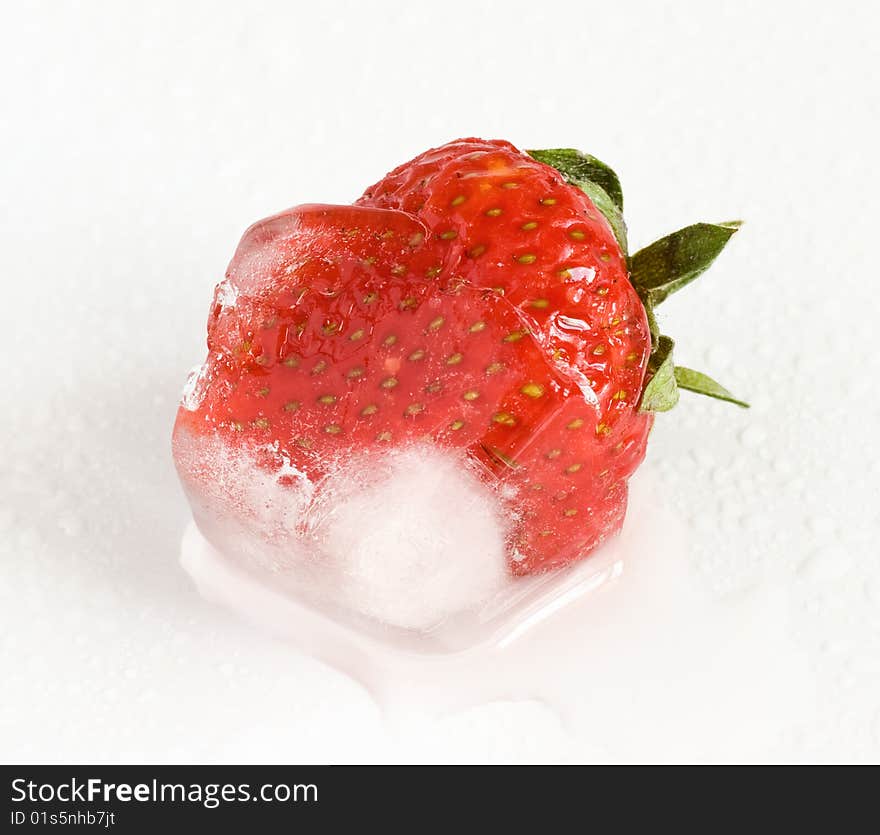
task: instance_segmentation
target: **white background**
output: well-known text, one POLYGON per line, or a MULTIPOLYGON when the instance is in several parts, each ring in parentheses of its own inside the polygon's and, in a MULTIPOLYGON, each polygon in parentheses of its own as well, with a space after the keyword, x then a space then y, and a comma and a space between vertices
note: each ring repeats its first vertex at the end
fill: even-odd
MULTIPOLYGON (((2 506, 0 510, 0 758, 10 761, 710 760, 880 760, 880 557, 877 320, 878 135, 877 14, 870 3, 458 3, 288 3, 6 3, 0 33, 0 167, 2 506), (246 225, 296 202, 348 202, 394 165, 461 134, 507 138, 521 147, 578 146, 611 163, 622 177, 633 249, 691 221, 744 217, 748 223, 709 275, 664 308, 664 326, 678 339, 680 360, 714 374, 755 404, 749 413, 689 397, 658 421, 645 469, 660 505, 688 531, 682 554, 709 611, 766 596, 761 640, 737 621, 723 646, 725 673, 757 696, 741 709, 726 702, 696 736, 689 722, 707 673, 705 653, 681 648, 694 688, 629 672, 622 698, 567 722, 535 700, 496 702, 441 716, 415 710, 403 728, 388 722, 358 683, 201 600, 178 564, 178 545, 189 514, 171 464, 168 436, 186 370, 201 360, 209 297, 246 225), (766 666, 751 665, 752 650, 769 647, 798 677, 765 679, 766 666), (655 698, 678 708, 651 712, 655 698)), ((587 680, 607 689, 614 665, 591 669, 585 660, 587 680)), ((603 642, 603 630, 571 641, 603 642)))

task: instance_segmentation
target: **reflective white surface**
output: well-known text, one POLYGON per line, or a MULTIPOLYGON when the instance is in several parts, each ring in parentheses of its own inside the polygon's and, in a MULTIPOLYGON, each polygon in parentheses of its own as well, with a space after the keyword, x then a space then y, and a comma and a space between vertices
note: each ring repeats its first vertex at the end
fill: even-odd
POLYGON ((450 1, 443 4, 177 4, 27 4, 6 10, 0 38, 5 124, 0 140, 0 239, 3 251, 0 572, 0 758, 12 761, 729 760, 878 760, 880 756, 880 565, 877 559, 880 402, 876 345, 877 104, 873 83, 878 20, 869 4, 844 3, 803 14, 788 4, 575 4, 550 16, 523 2, 483 6, 450 1), (622 581, 559 612, 509 647, 540 656, 531 693, 437 713, 412 700, 385 715, 358 680, 339 672, 201 599, 177 559, 189 512, 170 461, 170 431, 185 370, 202 359, 207 301, 246 225, 296 202, 349 200, 391 167, 432 145, 468 134, 504 137, 524 147, 579 146, 612 164, 622 178, 632 248, 696 220, 746 219, 746 225, 706 278, 661 310, 682 362, 708 372, 754 403, 750 413, 689 397, 657 422, 639 484, 651 485, 628 529, 650 571, 631 593, 622 581), (671 517, 683 535, 674 548, 665 542, 653 513, 671 517), (565 31, 576 18, 590 33, 573 41, 565 31))

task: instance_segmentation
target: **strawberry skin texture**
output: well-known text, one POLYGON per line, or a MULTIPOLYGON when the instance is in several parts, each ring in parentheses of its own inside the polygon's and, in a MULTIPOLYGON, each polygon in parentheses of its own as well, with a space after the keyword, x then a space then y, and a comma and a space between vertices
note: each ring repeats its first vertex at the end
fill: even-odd
MULTIPOLYGON (((626 261, 607 223, 583 192, 565 183, 558 173, 505 143, 470 139, 449 143, 394 170, 352 206, 301 206, 255 224, 245 234, 223 282, 217 288, 208 323, 208 355, 195 403, 179 410, 174 440, 209 435, 255 456, 263 468, 277 471, 285 460, 315 481, 347 456, 424 440, 468 453, 511 512, 510 571, 525 575, 560 566, 582 557, 621 526, 626 507, 627 479, 643 458, 652 416, 637 409, 650 348, 646 313, 628 278, 626 261)), ((198 474, 180 469, 189 492, 198 493, 198 474)))
MULTIPOLYGON (((499 475, 517 487, 523 519, 515 536, 513 569, 521 574, 564 564, 589 551, 621 526, 626 506, 626 479, 642 461, 653 416, 636 410, 651 345, 645 310, 628 278, 626 262, 609 224, 582 191, 565 183, 557 171, 528 157, 506 142, 466 139, 435 149, 398 168, 365 192, 359 204, 401 209, 417 216, 448 248, 457 273, 471 285, 488 288, 504 297, 542 349, 554 381, 543 390, 541 419, 526 418, 519 428, 493 426, 483 443, 516 465, 499 475)), ((516 402, 510 402, 511 414, 518 415, 516 402)))

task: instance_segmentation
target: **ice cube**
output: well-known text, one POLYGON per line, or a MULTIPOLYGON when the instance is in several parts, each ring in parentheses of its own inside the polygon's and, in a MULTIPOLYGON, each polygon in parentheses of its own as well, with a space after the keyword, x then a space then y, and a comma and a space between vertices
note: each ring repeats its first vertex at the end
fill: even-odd
POLYGON ((448 618, 474 609, 510 581, 506 568, 505 539, 509 522, 495 493, 474 473, 475 464, 464 455, 423 444, 341 461, 315 484, 283 459, 270 470, 259 464, 258 457, 281 456, 271 445, 259 450, 234 449, 217 440, 180 433, 175 436, 175 457, 201 532, 223 555, 259 573, 272 574, 272 580, 294 594, 337 614, 352 612, 394 627, 426 631, 448 618))
POLYGON ((465 456, 423 445, 389 453, 378 459, 363 458, 329 477, 315 506, 315 542, 325 555, 325 565, 331 567, 339 600, 351 608, 383 622, 422 631, 436 625, 448 617, 472 609, 498 591, 507 578, 505 554, 505 516, 493 492, 472 471, 465 456))

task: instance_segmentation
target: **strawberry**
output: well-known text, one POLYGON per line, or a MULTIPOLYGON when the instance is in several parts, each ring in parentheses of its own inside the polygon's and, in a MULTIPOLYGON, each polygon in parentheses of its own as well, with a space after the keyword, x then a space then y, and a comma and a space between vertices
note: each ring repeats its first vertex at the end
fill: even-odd
MULTIPOLYGON (((506 142, 467 139, 437 148, 394 170, 350 206, 300 206, 255 224, 247 231, 214 298, 208 324, 209 357, 177 417, 174 448, 194 437, 213 437, 230 449, 247 449, 269 473, 288 467, 315 484, 335 465, 353 455, 425 441, 468 454, 510 510, 509 566, 514 574, 526 574, 562 566, 588 553, 623 524, 628 478, 642 460, 654 412, 673 406, 680 386, 739 403, 710 377, 672 365, 672 341, 658 334, 652 308, 704 271, 736 228, 735 224, 690 226, 628 259, 618 178, 598 160, 566 149, 524 154, 506 142)), ((178 467, 191 495, 198 496, 200 474, 177 453, 178 467)))

